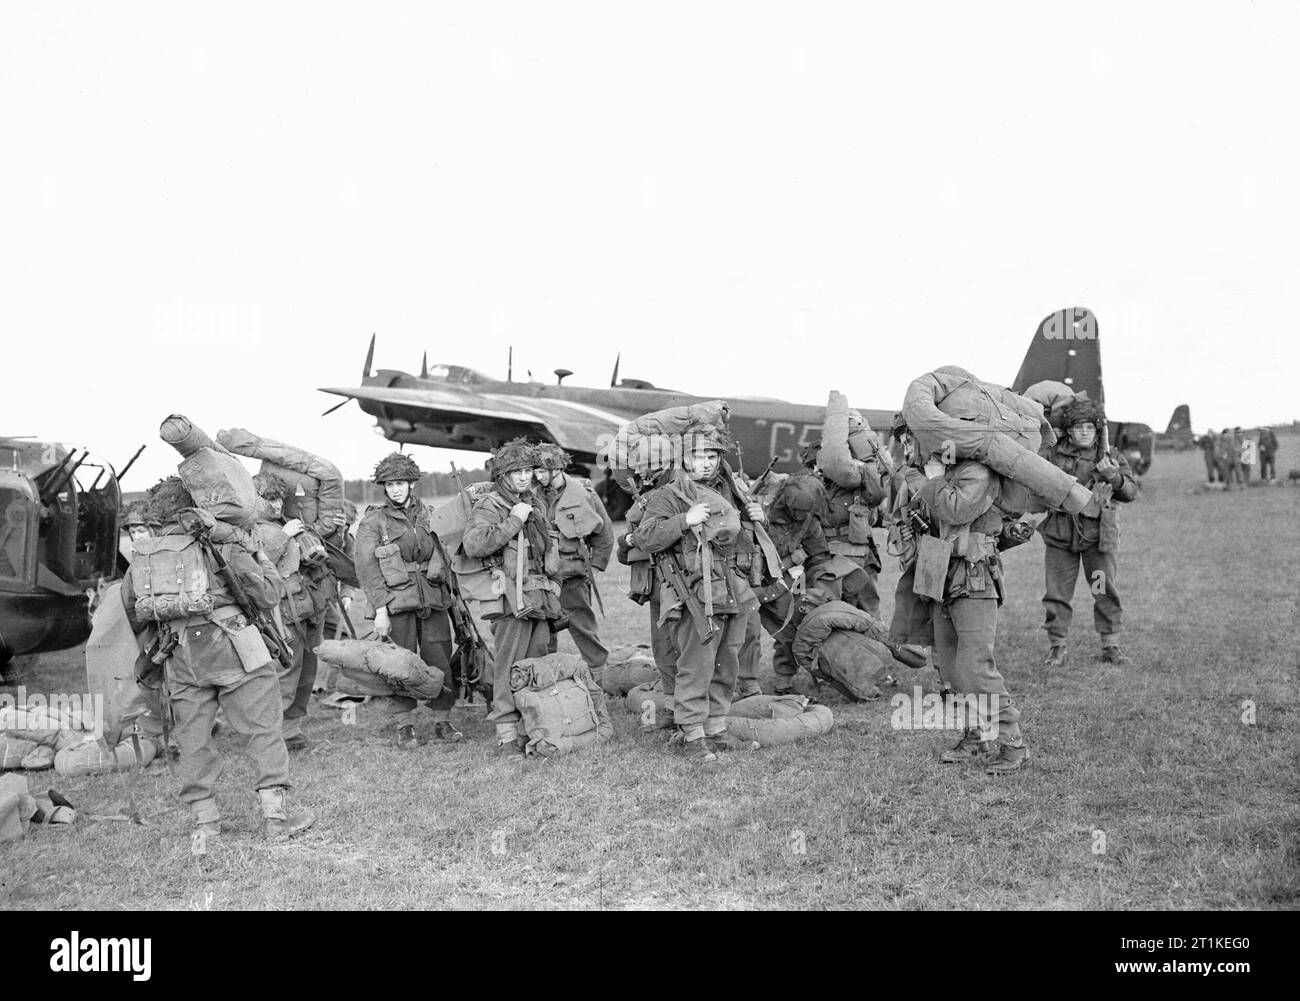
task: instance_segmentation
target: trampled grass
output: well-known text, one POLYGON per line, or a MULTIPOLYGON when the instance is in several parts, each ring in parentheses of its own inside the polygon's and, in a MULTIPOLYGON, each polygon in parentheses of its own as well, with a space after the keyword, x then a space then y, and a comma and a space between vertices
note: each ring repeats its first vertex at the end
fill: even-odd
MULTIPOLYGON (((261 842, 250 768, 231 735, 221 797, 235 831, 200 857, 191 853, 189 817, 166 770, 67 780, 51 772, 31 774, 33 788, 57 787, 84 815, 71 830, 35 828, 25 841, 0 849, 0 905, 11 908, 846 908, 1295 908, 1300 900, 1300 759, 1297 754, 1297 584, 1300 566, 1300 489, 1260 487, 1232 494, 1192 492, 1203 467, 1195 453, 1159 453, 1142 498, 1123 513, 1120 568, 1131 668, 1100 663, 1088 595, 1080 584, 1068 665, 1052 676, 1041 669, 1042 544, 1037 540, 1008 554, 1009 594, 999 629, 999 662, 1020 705, 1034 760, 1018 774, 1000 778, 936 761, 953 733, 894 731, 888 702, 852 705, 824 689, 838 724, 829 735, 800 745, 732 755, 706 770, 687 766, 615 704, 616 743, 521 773, 491 760, 491 730, 476 717, 462 719, 468 742, 399 753, 373 713, 343 726, 339 713, 314 705, 307 730, 315 746, 294 758, 295 798, 318 811, 316 827, 286 845, 261 842), (83 819, 133 798, 149 826, 83 819)), ((605 576, 606 631, 612 642, 646 642, 645 612, 619 595, 624 573, 605 576)), ((936 678, 928 669, 901 678, 933 692, 936 678)), ((1293 464, 1300 439, 1283 439, 1280 465, 1293 464)), ((763 678, 770 682, 770 645, 765 643, 763 678)))

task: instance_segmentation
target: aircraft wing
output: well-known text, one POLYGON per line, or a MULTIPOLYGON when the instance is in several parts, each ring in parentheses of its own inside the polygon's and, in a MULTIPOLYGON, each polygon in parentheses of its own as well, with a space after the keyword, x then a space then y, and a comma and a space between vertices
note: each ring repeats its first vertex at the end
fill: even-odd
POLYGON ((327 388, 321 391, 357 399, 368 413, 376 414, 382 424, 394 417, 410 422, 417 429, 451 426, 499 444, 516 436, 548 437, 571 453, 594 456, 621 425, 635 416, 567 400, 435 388, 373 387, 327 388))

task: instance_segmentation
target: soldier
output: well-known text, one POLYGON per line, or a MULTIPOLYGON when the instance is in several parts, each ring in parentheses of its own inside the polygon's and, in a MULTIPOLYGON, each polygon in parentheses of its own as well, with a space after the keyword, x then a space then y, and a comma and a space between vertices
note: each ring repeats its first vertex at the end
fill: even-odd
MULTIPOLYGON (((954 747, 942 753, 940 762, 953 763, 982 759, 988 774, 1001 774, 1019 770, 1030 757, 1019 726, 1020 717, 997 666, 994 652, 998 611, 1003 599, 1003 578, 997 547, 1006 519, 998 504, 1001 497, 1001 478, 982 463, 965 459, 945 468, 941 474, 926 481, 916 493, 917 504, 924 517, 925 533, 953 543, 947 567, 928 568, 943 574, 942 599, 930 601, 934 641, 934 658, 944 690, 954 692, 963 715, 964 735, 954 747), (985 741, 980 729, 991 726, 996 718, 997 742, 985 741), (965 699, 971 695, 978 700, 974 708, 965 699)), ((900 533, 906 542, 914 541, 915 529, 910 525, 900 533)), ((917 575, 925 575, 920 563, 925 558, 918 544, 917 575)))
POLYGON ((727 732, 726 720, 737 678, 739 653, 750 615, 758 606, 747 575, 736 567, 737 542, 746 523, 760 523, 765 519, 761 506, 738 495, 721 469, 721 453, 731 445, 725 430, 699 423, 684 431, 679 464, 667 481, 646 496, 644 516, 633 534, 633 543, 648 554, 663 553, 681 570, 680 579, 691 592, 664 592, 669 603, 662 616, 672 624, 678 655, 672 704, 675 724, 690 759, 703 763, 716 761, 716 753, 746 746, 727 732), (712 629, 708 637, 701 635, 701 627, 712 629), (688 606, 699 612, 699 623, 688 606))
MULTIPOLYGON (((561 582, 560 605, 568 617, 568 629, 596 684, 600 684, 608 654, 597 633, 597 624, 591 601, 596 587, 592 571, 606 571, 613 549, 613 528, 603 505, 588 482, 563 472, 572 460, 564 450, 551 442, 536 446, 537 464, 534 470, 538 500, 546 519, 557 531, 559 570, 561 582)), ((558 634, 552 632, 547 652, 556 652, 558 634)))
MULTIPOLYGON (((419 654, 424 662, 444 672, 443 691, 427 704, 433 713, 435 738, 445 742, 459 742, 463 736, 451 721, 451 710, 455 702, 455 688, 451 665, 452 636, 448 610, 452 597, 446 576, 451 570, 445 564, 430 526, 430 511, 415 495, 415 487, 422 474, 416 463, 399 451, 382 458, 375 468, 372 480, 384 489, 385 503, 368 511, 358 526, 354 549, 357 577, 374 612, 374 632, 379 639, 389 638, 400 646, 419 654)), ((389 696, 389 706, 396 728, 394 742, 399 749, 408 750, 421 745, 414 728, 416 700, 406 696, 389 696)))
POLYGON ((774 692, 778 695, 794 694, 798 665, 793 655, 793 643, 798 622, 797 613, 787 615, 799 589, 816 586, 819 569, 829 561, 831 555, 822 526, 826 511, 826 491, 822 480, 815 470, 815 446, 802 450, 803 468, 789 476, 779 487, 766 511, 768 530, 777 551, 795 583, 788 595, 782 595, 780 600, 763 605, 760 610, 763 625, 773 637, 773 668, 776 676, 774 692))
MULTIPOLYGON (((926 601, 915 594, 916 547, 910 536, 910 512, 917 506, 916 495, 928 479, 917 445, 901 414, 896 413, 891 423, 890 436, 901 452, 901 461, 891 476, 889 508, 890 536, 890 552, 899 558, 902 572, 896 587, 894 608, 890 627, 889 640, 896 644, 915 644, 932 648, 934 641, 931 609, 926 601)), ((939 471, 937 464, 933 470, 937 475, 939 471)))
MULTIPOLYGON (((659 672, 664 693, 670 697, 674 691, 678 656, 672 624, 661 622, 661 588, 665 583, 656 569, 654 560, 635 547, 634 534, 644 515, 645 496, 634 501, 627 513, 628 532, 619 539, 618 561, 631 568, 629 594, 633 601, 647 605, 649 612, 649 627, 652 655, 659 672)), ((666 725, 672 721, 668 718, 660 721, 666 725)))
MULTIPOLYGON (((859 412, 850 409, 848 434, 850 450, 855 461, 852 473, 853 485, 846 486, 827 475, 824 469, 818 468, 826 489, 826 500, 823 531, 831 553, 849 558, 864 574, 845 581, 843 600, 875 616, 879 616, 879 596, 876 582, 882 563, 871 529, 878 519, 876 508, 885 499, 888 476, 880 459, 875 436, 859 412)), ((819 458, 820 444, 814 443, 811 447, 814 457, 819 458)))
POLYGON ((320 612, 305 579, 301 548, 297 539, 305 532, 302 522, 296 518, 284 523, 282 516, 287 486, 274 477, 259 473, 252 478, 258 494, 266 502, 269 519, 257 522, 252 537, 278 571, 284 592, 279 607, 281 619, 288 632, 293 661, 288 667, 280 666, 279 675, 286 747, 291 751, 306 749, 309 743, 302 730, 316 673, 316 660, 313 652, 308 677, 305 654, 320 643, 320 612))
MULTIPOLYGON (((284 796, 290 785, 288 753, 283 736, 280 692, 273 661, 248 617, 252 610, 240 609, 210 554, 178 524, 182 513, 194 507, 194 501, 178 477, 169 477, 149 490, 149 513, 161 525, 156 538, 140 539, 122 588, 123 602, 137 634, 153 623, 175 644, 163 668, 180 750, 181 799, 190 804, 197 830, 204 838, 221 835, 221 813, 214 792, 223 764, 213 739, 213 726, 219 708, 232 729, 248 738, 247 749, 255 764, 255 780, 269 840, 291 836, 309 827, 316 819, 309 810, 287 811, 284 796), (179 591, 178 576, 182 586, 200 584, 201 590, 179 591), (251 662, 266 657, 259 667, 251 662)), ((250 600, 262 611, 274 610, 281 597, 273 574, 259 563, 250 547, 235 540, 240 533, 218 524, 212 531, 213 545, 250 600)))
POLYGON ((1124 666, 1132 661, 1121 652, 1116 639, 1122 628, 1122 611, 1117 590, 1116 559, 1119 536, 1114 502, 1130 502, 1137 496, 1137 484, 1126 458, 1118 451, 1103 456, 1098 430, 1106 419, 1100 403, 1084 398, 1075 400, 1065 408, 1062 424, 1066 430, 1047 456, 1054 464, 1090 488, 1099 488, 1104 503, 1098 515, 1050 512, 1039 527, 1046 545, 1045 571, 1046 587, 1043 603, 1050 648, 1043 666, 1058 670, 1066 660, 1066 639, 1072 617, 1071 600, 1074 594, 1080 562, 1094 599, 1094 625, 1101 638, 1103 661, 1124 666))
POLYGON ((1258 450, 1260 465, 1260 479, 1272 483, 1276 479, 1275 456, 1278 446, 1278 441, 1275 433, 1271 428, 1265 427, 1260 430, 1258 450))
POLYGON ((1199 444, 1202 450, 1206 469, 1207 483, 1212 484, 1219 480, 1219 469, 1216 459, 1216 455, 1218 448, 1217 435, 1210 429, 1206 434, 1202 435, 1199 440, 1199 444))
POLYGON ((1220 478, 1225 483, 1225 490, 1231 490, 1233 482, 1242 483, 1239 465, 1240 451, 1239 442, 1234 438, 1231 429, 1224 427, 1219 435, 1216 444, 1216 461, 1220 478))
MULTIPOLYGON (((475 502, 461 546, 468 557, 484 561, 488 571, 499 581, 501 594, 484 618, 491 622, 494 643, 493 702, 487 720, 497 725, 498 755, 510 763, 523 762, 527 737, 519 732, 520 717, 509 682, 510 667, 519 660, 547 655, 552 623, 561 617, 559 559, 551 540, 552 527, 533 489, 537 459, 534 447, 521 438, 505 443, 492 455, 492 489, 475 502)), ((462 587, 473 592, 462 576, 462 587)))

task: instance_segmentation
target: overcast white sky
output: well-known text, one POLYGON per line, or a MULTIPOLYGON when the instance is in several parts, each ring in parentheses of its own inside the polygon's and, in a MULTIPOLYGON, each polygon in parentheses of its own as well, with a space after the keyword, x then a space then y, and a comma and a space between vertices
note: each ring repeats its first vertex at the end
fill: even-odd
MULTIPOLYGON (((1061 306, 1088 305, 1099 317, 1109 412, 1163 429, 1175 404, 1191 404, 1194 429, 1299 418, 1296 310, 1300 5, 1295 3, 1027 4, 287 4, 65 3, 9 1, 0 6, 0 431, 87 444, 119 464, 143 441, 151 443, 125 487, 141 490, 179 460, 156 436, 163 416, 182 411, 212 432, 235 424, 315 450, 358 477, 391 448, 353 403, 325 419, 323 386, 357 383, 369 333, 378 333, 376 365, 418 371, 421 352, 504 378, 507 345, 514 344, 516 377, 569 367, 575 384, 606 385, 618 350, 624 374, 704 395, 767 395, 816 404, 834 387, 862 406, 896 408, 909 379, 939 364, 960 363, 993 382, 1011 381, 1039 319, 1061 306)), ((414 450, 428 468, 480 457, 414 450)))

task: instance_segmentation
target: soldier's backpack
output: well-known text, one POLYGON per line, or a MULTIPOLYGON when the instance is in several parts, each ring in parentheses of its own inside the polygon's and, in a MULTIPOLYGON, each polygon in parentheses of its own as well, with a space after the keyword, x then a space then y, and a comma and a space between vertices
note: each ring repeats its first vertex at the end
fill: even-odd
POLYGON ((130 570, 135 596, 135 615, 141 621, 168 621, 210 615, 214 609, 212 586, 201 546, 194 537, 186 534, 144 538, 133 543, 135 551, 131 559, 130 570))
POLYGON ((510 670, 510 684, 528 741, 527 753, 548 757, 584 748, 612 737, 613 731, 602 694, 581 656, 557 653, 518 661, 510 670))

